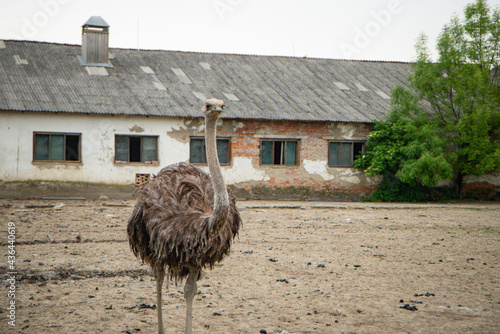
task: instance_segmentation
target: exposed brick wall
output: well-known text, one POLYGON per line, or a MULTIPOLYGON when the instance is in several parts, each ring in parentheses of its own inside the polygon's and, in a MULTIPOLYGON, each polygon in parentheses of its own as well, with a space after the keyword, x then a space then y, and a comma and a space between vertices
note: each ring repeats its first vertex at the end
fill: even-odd
POLYGON ((328 140, 322 137, 331 137, 335 136, 337 140, 365 140, 372 129, 370 124, 356 123, 349 123, 350 126, 356 128, 350 138, 340 135, 337 127, 332 127, 332 123, 324 122, 273 121, 257 120, 246 120, 243 126, 234 130, 234 133, 224 133, 224 131, 219 131, 219 135, 229 134, 233 136, 232 141, 232 157, 242 156, 254 158, 256 163, 260 163, 259 159, 260 153, 260 140, 259 136, 266 135, 279 137, 286 136, 290 139, 301 138, 300 149, 300 158, 302 162, 305 159, 316 159, 321 158, 326 159, 328 150, 328 140))
POLYGON ((465 197, 471 197, 489 199, 493 198, 495 195, 495 187, 493 184, 486 182, 473 182, 475 183, 470 183, 464 184, 463 188, 463 192, 465 197))
POLYGON ((320 161, 324 163, 328 172, 340 174, 351 169, 330 167, 326 166, 328 157, 328 140, 365 140, 372 129, 369 124, 355 123, 344 123, 281 121, 247 120, 230 129, 224 125, 219 131, 219 136, 231 135, 231 149, 232 159, 239 157, 251 158, 253 166, 265 171, 270 177, 265 181, 252 181, 235 184, 233 188, 241 197, 260 198, 272 198, 279 197, 304 199, 308 198, 325 199, 357 199, 367 197, 372 194, 376 186, 367 182, 364 174, 359 173, 360 182, 356 184, 348 182, 340 175, 333 180, 327 180, 316 174, 310 174, 304 167, 304 160, 320 161), (260 144, 262 137, 271 138, 275 135, 277 139, 300 139, 299 166, 272 166, 260 164, 260 144))

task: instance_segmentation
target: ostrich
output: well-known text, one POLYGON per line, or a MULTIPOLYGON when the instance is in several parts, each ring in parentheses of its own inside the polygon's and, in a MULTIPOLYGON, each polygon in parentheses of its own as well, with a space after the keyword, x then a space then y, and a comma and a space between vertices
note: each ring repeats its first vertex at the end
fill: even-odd
POLYGON ((193 299, 197 292, 197 281, 201 276, 201 269, 208 267, 213 268, 214 264, 221 261, 229 253, 231 243, 237 234, 242 221, 236 206, 236 199, 231 190, 224 183, 218 159, 216 143, 216 124, 223 111, 224 101, 215 99, 207 99, 203 108, 205 119, 205 137, 209 175, 197 167, 183 162, 165 167, 142 188, 137 202, 129 220, 127 230, 129 243, 134 254, 150 265, 156 279, 158 324, 158 333, 164 333, 162 317, 162 286, 167 268, 167 281, 173 277, 176 282, 187 277, 184 288, 184 294, 186 301, 186 314, 185 333, 192 333, 192 311, 193 299))

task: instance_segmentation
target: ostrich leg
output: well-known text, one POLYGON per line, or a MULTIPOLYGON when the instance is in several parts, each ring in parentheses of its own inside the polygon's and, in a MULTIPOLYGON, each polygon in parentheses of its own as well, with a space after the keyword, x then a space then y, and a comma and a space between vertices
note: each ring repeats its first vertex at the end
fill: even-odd
POLYGON ((184 289, 184 293, 186 301, 186 321, 185 334, 192 334, 192 313, 193 301, 195 296, 197 292, 197 284, 196 282, 198 278, 199 274, 199 270, 191 270, 185 284, 184 289))
POLYGON ((158 324, 158 334, 164 334, 163 322, 162 317, 162 287, 164 279, 165 273, 164 269, 165 268, 157 266, 155 270, 156 277, 157 299, 158 324))

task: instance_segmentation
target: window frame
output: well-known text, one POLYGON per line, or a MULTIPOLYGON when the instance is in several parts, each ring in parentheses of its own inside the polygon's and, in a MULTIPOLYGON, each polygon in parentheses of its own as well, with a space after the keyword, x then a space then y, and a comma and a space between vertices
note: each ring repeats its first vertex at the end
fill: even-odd
POLYGON ((260 138, 260 147, 259 158, 261 166, 293 167, 300 166, 300 152, 301 140, 294 138, 260 138), (287 151, 286 146, 286 142, 292 142, 296 143, 295 158, 295 164, 286 164, 287 159, 286 152, 287 151), (263 142, 272 142, 271 153, 272 160, 273 162, 269 164, 267 163, 263 163, 263 142), (282 150, 283 154, 282 159, 285 163, 279 164, 274 163, 274 159, 275 153, 276 142, 283 142, 284 149, 282 150))
POLYGON ((82 163, 82 154, 81 150, 82 140, 82 133, 70 132, 41 132, 33 131, 32 148, 33 146, 32 155, 32 162, 37 163, 82 163), (45 135, 49 136, 48 149, 48 155, 49 159, 45 160, 40 159, 36 159, 36 152, 35 154, 36 146, 36 135, 45 135), (50 153, 51 145, 50 147, 51 140, 51 136, 63 136, 63 160, 50 160, 50 153), (67 142, 67 136, 78 136, 77 160, 66 160, 67 142))
POLYGON ((139 135, 119 134, 115 134, 114 143, 114 164, 124 164, 145 165, 159 165, 159 135, 139 135), (144 148, 143 139, 145 138, 154 138, 156 142, 156 160, 144 160, 143 155, 144 148), (128 139, 128 160, 126 161, 117 159, 117 137, 124 137, 128 139), (140 161, 130 161, 131 156, 130 141, 131 137, 140 139, 140 161))
POLYGON ((354 151, 355 145, 356 144, 361 144, 361 148, 358 152, 359 154, 359 152, 363 153, 365 148, 365 145, 366 141, 358 140, 328 140, 328 149, 327 162, 329 167, 349 168, 353 168, 353 164, 355 157, 354 151), (349 165, 342 165, 342 150, 340 145, 339 148, 339 155, 338 160, 341 164, 330 164, 331 146, 332 143, 337 143, 341 145, 344 144, 351 144, 350 155, 350 161, 349 165))
MULTIPOLYGON (((202 160, 206 159, 206 152, 205 137, 201 136, 193 136, 189 138, 189 163, 190 163, 194 165, 204 166, 208 165, 207 161, 202 160), (202 142, 201 149, 202 147, 201 158, 202 162, 192 162, 191 155, 191 147, 192 141, 193 139, 197 140, 201 140, 202 142)), ((224 140, 228 142, 227 157, 227 163, 223 163, 219 161, 220 166, 230 166, 232 162, 231 157, 232 156, 231 152, 232 142, 231 137, 216 137, 216 141, 223 140, 224 140)))

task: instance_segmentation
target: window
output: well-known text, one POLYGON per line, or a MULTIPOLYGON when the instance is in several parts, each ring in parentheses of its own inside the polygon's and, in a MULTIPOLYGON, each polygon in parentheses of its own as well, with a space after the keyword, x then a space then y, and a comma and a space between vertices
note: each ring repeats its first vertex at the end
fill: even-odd
POLYGON ((363 142, 330 142, 329 145, 328 162, 329 166, 348 167, 352 167, 354 159, 362 152, 363 146, 363 142))
POLYGON ((117 135, 115 138, 115 162, 140 162, 145 163, 150 162, 158 163, 157 144, 157 136, 125 136, 117 135))
POLYGON ((261 140, 261 164, 266 165, 298 165, 298 140, 261 140))
POLYGON ((72 162, 81 162, 80 151, 81 134, 50 133, 34 133, 34 161, 49 161, 72 162))
MULTIPOLYGON (((207 164, 206 152, 205 139, 201 138, 191 138, 190 143, 190 162, 196 164, 207 164)), ((230 139, 217 139, 217 150, 219 162, 221 164, 226 165, 230 163, 230 139)))

